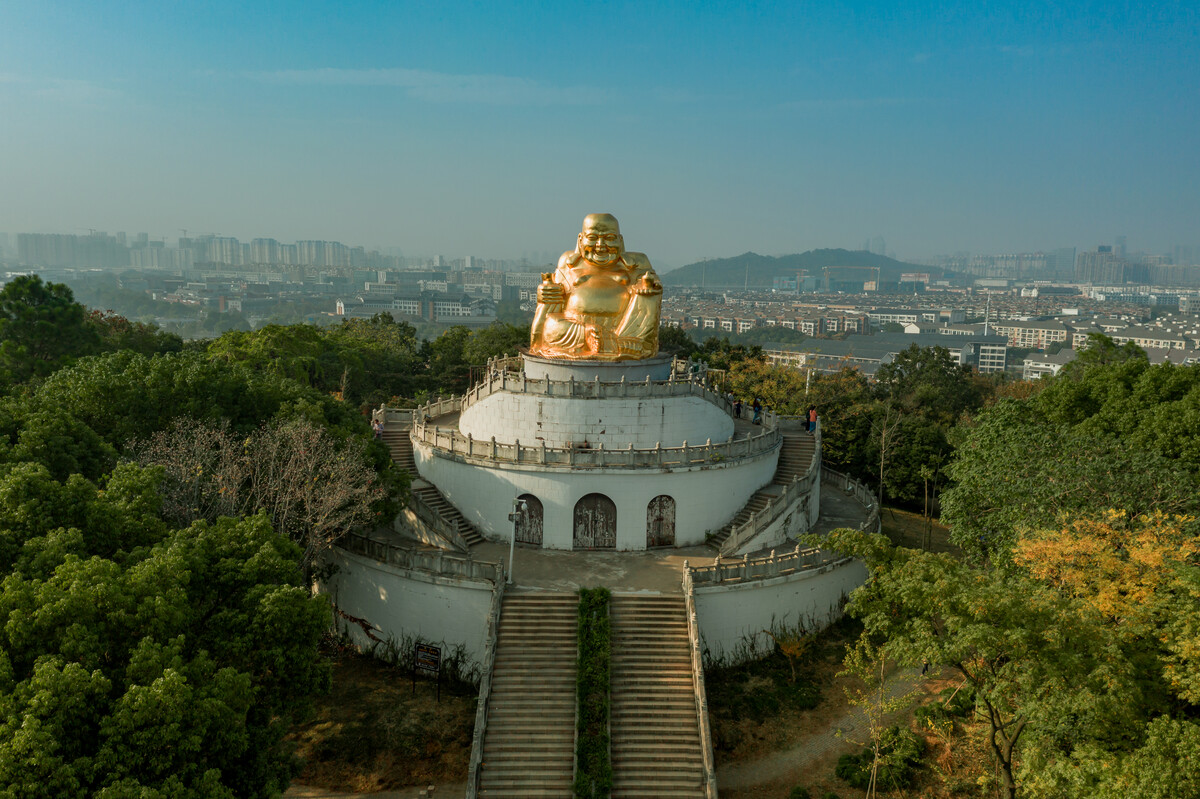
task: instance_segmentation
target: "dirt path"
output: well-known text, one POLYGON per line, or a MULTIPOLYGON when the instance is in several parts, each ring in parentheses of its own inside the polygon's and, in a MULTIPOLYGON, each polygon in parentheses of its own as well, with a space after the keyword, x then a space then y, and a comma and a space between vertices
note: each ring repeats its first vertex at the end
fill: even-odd
MULTIPOLYGON (((717 768, 717 780, 722 797, 752 796, 756 793, 741 793, 749 788, 774 787, 778 783, 789 785, 803 783, 822 769, 821 776, 832 776, 832 764, 840 754, 859 749, 868 737, 866 714, 862 707, 852 706, 819 727, 811 730, 789 748, 752 761, 745 761, 717 768)), ((886 684, 886 696, 892 698, 921 687, 926 682, 917 669, 905 669, 890 675, 886 684)))

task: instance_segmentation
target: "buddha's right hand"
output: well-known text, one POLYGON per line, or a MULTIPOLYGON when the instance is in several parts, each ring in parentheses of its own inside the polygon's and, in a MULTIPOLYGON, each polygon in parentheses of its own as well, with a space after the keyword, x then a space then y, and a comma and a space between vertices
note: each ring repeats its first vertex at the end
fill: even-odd
POLYGON ((537 299, 539 303, 546 304, 561 304, 565 302, 565 292, 562 286, 556 283, 550 282, 540 284, 537 291, 537 299))

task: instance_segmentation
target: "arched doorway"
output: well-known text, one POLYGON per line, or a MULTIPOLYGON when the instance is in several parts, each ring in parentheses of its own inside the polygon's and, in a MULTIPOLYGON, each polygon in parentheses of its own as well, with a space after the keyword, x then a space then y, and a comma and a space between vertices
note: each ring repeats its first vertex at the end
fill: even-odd
POLYGON ((616 507, 613 501, 603 494, 594 493, 585 496, 578 501, 574 510, 574 529, 573 544, 576 549, 615 549, 616 527, 616 507))
POLYGON ((673 498, 667 495, 659 495, 651 500, 647 507, 647 548, 671 546, 675 546, 675 502, 673 498))
POLYGON ((526 503, 526 512, 523 517, 516 522, 516 542, 541 546, 543 542, 543 505, 537 497, 531 494, 522 494, 517 499, 526 503))

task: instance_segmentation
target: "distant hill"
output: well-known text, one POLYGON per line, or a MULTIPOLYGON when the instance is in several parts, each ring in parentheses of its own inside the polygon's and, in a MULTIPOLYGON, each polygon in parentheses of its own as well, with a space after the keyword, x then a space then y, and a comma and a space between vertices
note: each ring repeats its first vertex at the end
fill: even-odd
POLYGON ((820 279, 826 267, 859 267, 878 268, 880 281, 897 282, 902 273, 916 271, 941 273, 938 269, 906 263, 885 256, 864 251, 850 251, 843 249, 818 249, 803 253, 774 257, 748 252, 742 255, 688 264, 661 276, 663 283, 674 286, 741 287, 746 284, 752 287, 771 288, 775 277, 794 277, 803 270, 820 279))

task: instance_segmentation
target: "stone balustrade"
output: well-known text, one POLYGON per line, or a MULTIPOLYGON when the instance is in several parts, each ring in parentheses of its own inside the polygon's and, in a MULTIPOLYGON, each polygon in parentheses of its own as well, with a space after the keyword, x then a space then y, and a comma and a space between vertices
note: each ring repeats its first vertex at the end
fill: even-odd
MULTIPOLYGON (((697 396, 704 399, 727 413, 732 414, 733 408, 727 398, 697 381, 671 379, 664 381, 624 381, 614 382, 537 379, 530 379, 510 368, 488 368, 484 379, 475 385, 462 397, 459 412, 464 411, 477 402, 497 392, 519 393, 547 397, 581 399, 635 399, 697 396)), ((763 426, 773 429, 778 426, 778 416, 769 410, 762 413, 763 426)))
POLYGON ((693 688, 698 718, 703 771, 705 799, 718 799, 711 728, 709 717, 704 676, 699 627, 695 602, 693 572, 685 560, 682 571, 682 587, 685 599, 685 610, 688 622, 689 649, 693 679, 693 688))
POLYGON ((475 723, 473 728, 471 753, 469 763, 466 799, 474 799, 478 796, 484 743, 487 723, 490 696, 498 638, 498 631, 506 582, 503 576, 503 564, 497 564, 497 573, 501 576, 495 581, 487 628, 484 653, 481 665, 481 675, 475 723))
POLYGON ((738 559, 725 560, 719 554, 712 565, 688 567, 694 582, 715 585, 773 578, 798 572, 819 569, 851 561, 848 557, 829 551, 803 547, 798 544, 793 550, 777 556, 774 550, 767 556, 752 559, 748 555, 738 559))
POLYGON ((427 422, 419 422, 412 427, 413 442, 432 447, 437 455, 486 466, 500 464, 554 466, 578 469, 597 468, 680 468, 710 465, 760 456, 777 448, 782 440, 777 430, 767 429, 744 438, 715 443, 708 441, 695 446, 685 441, 681 446, 636 449, 631 446, 624 449, 605 448, 601 445, 584 447, 549 447, 542 443, 531 446, 522 444, 519 440, 511 444, 497 442, 494 438, 484 441, 463 435, 453 428, 443 428, 427 422))

